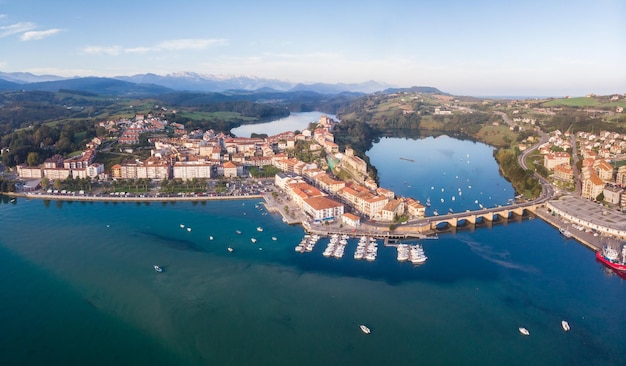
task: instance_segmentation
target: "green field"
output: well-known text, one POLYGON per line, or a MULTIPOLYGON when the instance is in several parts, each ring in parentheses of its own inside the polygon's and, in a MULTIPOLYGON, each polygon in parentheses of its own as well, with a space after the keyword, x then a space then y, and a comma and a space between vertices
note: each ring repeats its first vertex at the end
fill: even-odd
POLYGON ((574 98, 569 98, 557 99, 546 102, 541 105, 544 107, 556 107, 560 106, 569 107, 584 107, 607 108, 614 108, 620 106, 626 109, 626 100, 623 98, 617 101, 610 101, 610 98, 606 97, 601 98, 595 97, 578 97, 574 98))
POLYGON ((503 125, 496 126, 490 125, 486 125, 480 129, 480 130, 476 135, 477 138, 492 146, 497 146, 504 147, 509 146, 511 142, 516 140, 518 133, 510 130, 509 126, 503 125))
POLYGON ((206 112, 196 111, 192 112, 182 111, 177 114, 183 117, 193 120, 197 120, 212 121, 221 120, 229 122, 246 121, 254 121, 256 118, 248 117, 243 117, 240 113, 236 112, 228 112, 224 111, 216 112, 206 112))

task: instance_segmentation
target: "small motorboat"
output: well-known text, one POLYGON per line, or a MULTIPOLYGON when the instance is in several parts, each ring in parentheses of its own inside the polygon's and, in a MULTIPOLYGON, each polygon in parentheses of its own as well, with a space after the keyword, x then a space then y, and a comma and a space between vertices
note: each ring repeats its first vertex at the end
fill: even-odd
POLYGON ((254 243, 258 242, 257 241, 257 239, 255 238, 251 238, 251 242, 254 243))
POLYGON ((518 327, 519 331, 522 335, 529 336, 529 332, 526 328, 522 327, 518 327))
POLYGON ((234 249, 231 247, 229 247, 227 248, 228 252, 233 252, 234 249))
POLYGON ((272 240, 275 241, 277 240, 277 237, 272 237, 272 240))
POLYGON ((159 272, 163 272, 163 270, 160 266, 156 265, 154 265, 154 269, 155 271, 161 273, 159 272))
POLYGON ((570 330, 570 327, 568 322, 564 320, 562 320, 561 324, 564 331, 567 332, 570 330))
POLYGON ((209 240, 213 240, 214 238, 215 237, 211 236, 210 235, 209 240))
POLYGON ((236 230, 236 232, 237 234, 241 234, 242 232, 240 230, 236 230))
POLYGON ((364 325, 361 325, 359 326, 363 333, 368 334, 372 333, 371 332, 371 331, 368 327, 364 325))
POLYGON ((257 226, 257 231, 260 232, 264 231, 263 230, 263 228, 259 226, 258 228, 257 226))

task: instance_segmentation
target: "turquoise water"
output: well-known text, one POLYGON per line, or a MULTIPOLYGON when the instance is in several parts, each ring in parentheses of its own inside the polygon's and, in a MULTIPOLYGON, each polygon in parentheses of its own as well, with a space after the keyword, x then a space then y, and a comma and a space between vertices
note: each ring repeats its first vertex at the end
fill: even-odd
MULTIPOLYGON (((356 239, 350 239, 345 256, 340 260, 322 257, 327 240, 321 240, 312 253, 298 254, 293 249, 303 234, 301 227, 284 225, 279 217, 256 207, 258 200, 163 204, 53 202, 19 199, 16 204, 0 204, 0 266, 2 270, 0 300, 0 365, 77 364, 102 365, 223 365, 417 364, 458 365, 623 365, 623 344, 626 339, 626 282, 596 262, 592 252, 538 219, 443 235, 437 240, 422 241, 429 260, 421 267, 396 262, 396 249, 381 247, 376 262, 353 260, 356 239), (572 330, 565 334, 559 325, 562 319, 568 319, 572 330), (530 337, 521 336, 516 329, 522 325, 531 331, 530 337), (357 325, 368 324, 373 333, 365 336, 357 325), (155 263, 165 268, 162 274, 152 270, 155 263)), ((479 180, 500 182, 497 170, 485 168, 484 177, 468 176, 476 187, 479 180)), ((447 146, 465 157, 465 143, 450 139, 447 146)), ((411 180, 411 187, 436 185, 441 177, 436 181, 418 177, 420 185, 411 180)), ((444 154, 437 167, 457 163, 444 154)), ((388 158, 389 163, 404 164, 403 160, 388 158)), ((505 202, 510 194, 497 198, 505 202)))

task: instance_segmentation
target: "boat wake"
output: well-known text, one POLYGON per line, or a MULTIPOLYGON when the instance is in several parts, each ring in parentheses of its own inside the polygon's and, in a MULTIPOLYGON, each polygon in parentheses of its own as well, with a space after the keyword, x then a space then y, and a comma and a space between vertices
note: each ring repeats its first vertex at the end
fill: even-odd
POLYGON ((477 242, 469 240, 465 240, 459 239, 464 243, 469 246, 470 249, 481 258, 506 268, 519 270, 524 272, 531 273, 536 273, 537 269, 531 266, 526 266, 515 263, 510 260, 510 253, 506 251, 496 251, 493 247, 481 244, 477 242))

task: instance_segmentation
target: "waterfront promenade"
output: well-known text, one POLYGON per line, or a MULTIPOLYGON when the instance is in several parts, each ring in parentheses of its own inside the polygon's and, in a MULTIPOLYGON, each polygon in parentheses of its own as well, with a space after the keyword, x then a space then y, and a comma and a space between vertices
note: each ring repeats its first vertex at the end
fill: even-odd
POLYGON ((157 196, 149 195, 122 196, 106 195, 70 195, 29 193, 5 193, 9 196, 30 199, 55 200, 68 201, 81 201, 104 202, 163 202, 186 201, 200 201, 223 200, 258 199, 265 197, 262 195, 227 195, 217 196, 190 194, 171 196, 161 195, 157 196))
MULTIPOLYGON (((73 201, 112 202, 160 202, 264 199, 266 208, 270 212, 280 214, 286 224, 293 225, 302 225, 307 232, 323 235, 337 234, 362 235, 386 239, 425 238, 435 235, 442 230, 433 227, 433 222, 445 222, 448 216, 452 218, 466 216, 468 212, 438 216, 432 216, 421 219, 413 220, 406 224, 400 225, 391 231, 388 224, 365 222, 356 228, 341 224, 340 220, 326 224, 314 224, 309 221, 305 213, 292 201, 282 195, 273 195, 272 191, 265 194, 247 195, 224 195, 216 196, 197 194, 191 194, 167 196, 142 195, 130 196, 100 195, 68 195, 37 193, 12 193, 8 196, 30 199, 73 201)), ((533 204, 532 213, 556 228, 569 231, 574 239, 593 250, 601 249, 605 240, 626 239, 626 217, 620 212, 611 210, 578 197, 566 195, 549 201, 543 195, 541 204, 530 202, 513 205, 505 208, 510 209, 514 207, 522 208, 533 204), (585 229, 581 230, 574 227, 573 224, 582 225, 585 229)), ((481 210, 473 214, 484 214, 486 210, 481 210)), ((498 207, 491 210, 501 210, 506 207, 498 207)))

